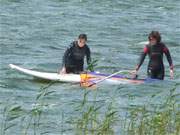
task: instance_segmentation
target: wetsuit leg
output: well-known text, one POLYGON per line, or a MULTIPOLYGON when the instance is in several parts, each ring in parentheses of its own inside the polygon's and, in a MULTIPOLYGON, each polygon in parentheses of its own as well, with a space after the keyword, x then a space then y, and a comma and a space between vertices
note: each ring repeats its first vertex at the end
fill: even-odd
POLYGON ((164 69, 163 69, 159 70, 159 72, 157 74, 157 78, 161 80, 165 79, 164 78, 164 69))
POLYGON ((148 77, 149 77, 153 79, 158 79, 163 80, 164 78, 164 69, 152 70, 154 69, 148 69, 148 77))
POLYGON ((154 79, 155 77, 155 71, 154 71, 150 69, 147 70, 148 77, 154 79))
POLYGON ((75 71, 73 67, 66 67, 66 73, 74 73, 75 71))
POLYGON ((82 72, 83 70, 83 65, 78 65, 76 66, 70 67, 66 67, 66 73, 71 73, 78 74, 82 72))
POLYGON ((77 65, 75 69, 74 70, 76 74, 78 74, 82 72, 83 70, 83 65, 77 65))

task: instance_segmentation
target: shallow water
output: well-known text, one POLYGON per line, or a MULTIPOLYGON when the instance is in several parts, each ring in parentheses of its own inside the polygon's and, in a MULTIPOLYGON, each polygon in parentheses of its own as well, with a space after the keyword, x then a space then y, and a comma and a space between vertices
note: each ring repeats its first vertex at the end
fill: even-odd
MULTIPOLYGON (((163 40, 169 48, 175 65, 175 76, 174 80, 170 80, 167 60, 164 59, 166 67, 166 76, 165 81, 159 83, 138 85, 100 85, 97 90, 91 92, 89 96, 89 101, 94 101, 94 95, 98 95, 96 99, 99 104, 105 105, 113 100, 122 114, 126 112, 126 108, 132 105, 141 106, 148 103, 152 95, 157 95, 151 102, 154 104, 160 104, 168 94, 170 89, 174 87, 176 83, 180 83, 180 28, 180 1, 176 0, 140 1, 134 1, 128 0, 124 1, 114 0, 110 1, 106 0, 97 1, 93 0, 73 0, 69 1, 61 0, 0 0, 0 90, 0 103, 4 103, 0 107, 1 112, 4 106, 7 102, 18 104, 28 109, 32 108, 39 90, 41 86, 46 86, 49 82, 44 82, 11 70, 7 65, 13 63, 28 68, 35 69, 40 71, 57 72, 61 64, 63 54, 67 46, 81 33, 86 33, 88 36, 88 44, 91 49, 93 59, 98 59, 98 65, 95 70, 105 73, 112 73, 119 70, 132 69, 135 67, 137 60, 147 38, 148 33, 152 30, 160 30, 163 40), (134 97, 131 101, 128 97, 134 97)), ((41 122, 46 123, 55 122, 59 127, 50 128, 54 124, 41 128, 42 132, 51 129, 52 134, 61 134, 63 128, 65 134, 73 134, 68 123, 61 123, 67 120, 69 116, 73 115, 73 103, 80 102, 85 92, 79 85, 74 85, 63 83, 56 83, 48 89, 55 91, 52 95, 49 95, 46 101, 51 106, 41 122), (61 114, 64 114, 64 120, 62 120, 61 114)), ((142 78, 146 73, 147 58, 140 71, 142 78)), ((19 134, 19 129, 14 131, 15 127, 7 132, 7 134, 19 134)), ((180 93, 180 87, 176 85, 176 93, 180 93)), ((0 114, 1 121, 3 118, 2 113, 0 114)), ((118 134, 118 129, 115 130, 118 134)))

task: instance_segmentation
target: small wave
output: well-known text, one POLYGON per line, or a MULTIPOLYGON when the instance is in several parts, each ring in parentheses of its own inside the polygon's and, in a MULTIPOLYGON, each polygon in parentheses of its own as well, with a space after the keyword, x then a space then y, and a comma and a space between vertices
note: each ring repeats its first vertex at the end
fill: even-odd
POLYGON ((147 41, 143 41, 138 43, 140 45, 144 45, 150 43, 147 41))

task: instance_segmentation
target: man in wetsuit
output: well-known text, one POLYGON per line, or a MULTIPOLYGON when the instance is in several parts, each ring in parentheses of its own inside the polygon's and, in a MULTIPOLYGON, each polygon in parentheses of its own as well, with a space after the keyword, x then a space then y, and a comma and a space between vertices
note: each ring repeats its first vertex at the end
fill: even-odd
POLYGON ((170 75, 172 79, 173 77, 174 72, 173 69, 173 64, 169 50, 164 43, 161 42, 161 37, 158 31, 152 31, 149 35, 148 40, 149 38, 149 44, 148 44, 145 46, 140 58, 139 63, 138 63, 134 72, 134 75, 137 75, 137 73, 145 58, 148 53, 149 57, 149 62, 147 70, 148 76, 149 77, 153 79, 158 79, 163 80, 164 78, 164 72, 163 55, 164 54, 166 55, 170 68, 170 75))
POLYGON ((69 73, 73 73, 77 74, 83 71, 84 69, 83 70, 84 62, 84 58, 86 55, 87 63, 88 64, 90 64, 91 60, 91 55, 89 47, 86 45, 87 39, 87 38, 86 34, 80 34, 77 41, 72 42, 71 44, 67 49, 64 54, 63 59, 63 67, 61 71, 59 72, 62 74, 69 73))

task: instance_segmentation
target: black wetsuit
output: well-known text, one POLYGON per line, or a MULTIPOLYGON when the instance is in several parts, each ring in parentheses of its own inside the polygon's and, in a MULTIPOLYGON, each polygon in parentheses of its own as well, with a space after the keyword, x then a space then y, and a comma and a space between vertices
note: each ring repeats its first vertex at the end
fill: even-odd
POLYGON ((79 47, 78 43, 79 42, 75 41, 73 42, 72 42, 70 46, 67 49, 64 54, 63 59, 63 67, 67 68, 66 69, 66 73, 79 73, 83 71, 84 59, 85 55, 86 56, 87 62, 87 64, 90 64, 91 60, 91 55, 89 47, 86 45, 82 46, 84 47, 79 47))
POLYGON ((173 65, 170 53, 168 49, 165 44, 161 43, 159 43, 155 45, 149 45, 151 44, 146 45, 142 53, 138 64, 136 70, 138 70, 142 64, 147 54, 149 55, 149 62, 147 70, 148 76, 154 79, 159 79, 163 80, 164 78, 164 69, 163 58, 163 54, 164 52, 166 56, 171 69, 173 69, 173 65))

